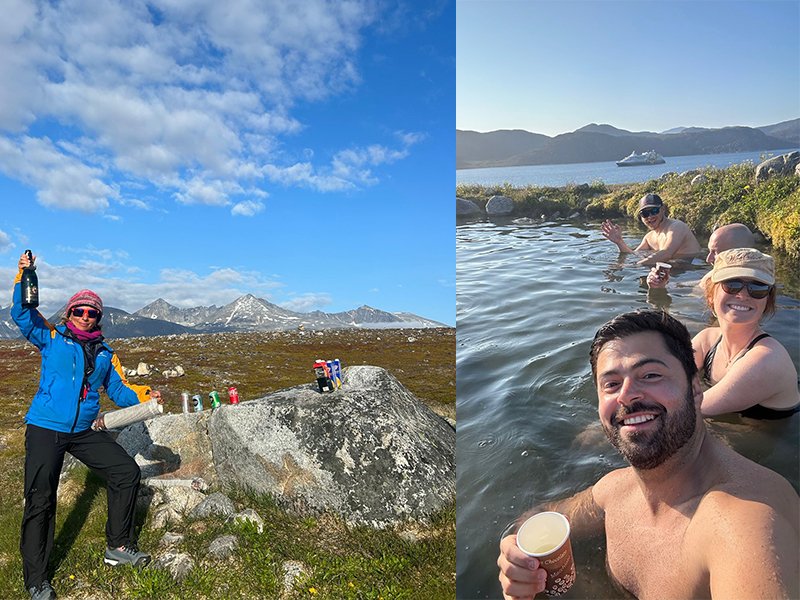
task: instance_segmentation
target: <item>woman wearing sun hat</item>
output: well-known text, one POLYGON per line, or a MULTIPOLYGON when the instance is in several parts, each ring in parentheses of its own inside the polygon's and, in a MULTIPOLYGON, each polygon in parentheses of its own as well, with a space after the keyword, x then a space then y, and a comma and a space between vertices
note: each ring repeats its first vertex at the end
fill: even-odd
POLYGON ((24 253, 19 260, 19 273, 15 281, 11 311, 12 317, 24 336, 39 349, 42 359, 41 376, 39 388, 26 415, 25 500, 20 546, 25 584, 33 600, 53 600, 56 596, 48 580, 48 561, 54 538, 57 488, 65 451, 75 456, 107 482, 108 516, 106 527, 107 547, 103 562, 113 566, 121 564, 146 565, 151 557, 137 549, 134 540, 134 514, 141 474, 138 465, 105 431, 94 431, 92 426, 99 413, 99 390, 101 386, 118 406, 129 406, 152 399, 162 402, 161 393, 146 386, 131 386, 125 378, 117 355, 103 340, 100 323, 104 305, 97 294, 89 290, 81 290, 71 297, 60 325, 52 325, 34 308, 22 307, 21 275, 23 269, 33 263, 24 253))
POLYGON ((711 274, 705 281, 705 295, 708 306, 717 318, 719 326, 706 328, 693 339, 696 362, 709 389, 705 391, 701 409, 704 416, 738 412, 747 417, 762 419, 784 418, 800 411, 797 371, 786 349, 776 340, 763 331, 761 322, 775 313, 776 294, 773 257, 751 248, 737 248, 718 253, 711 274))

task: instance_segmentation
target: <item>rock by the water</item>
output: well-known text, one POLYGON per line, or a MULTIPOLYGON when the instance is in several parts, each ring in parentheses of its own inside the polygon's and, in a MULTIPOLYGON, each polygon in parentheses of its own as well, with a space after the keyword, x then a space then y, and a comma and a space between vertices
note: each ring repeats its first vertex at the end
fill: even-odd
POLYGON ((503 196, 492 196, 486 205, 486 213, 493 216, 504 216, 512 213, 515 207, 514 201, 510 198, 503 196))
POLYGON ((659 179, 661 180, 665 180, 669 179, 678 175, 677 172, 667 172, 663 174, 662 174, 659 179))
POLYGON ((456 216, 466 216, 480 214, 481 210, 479 206, 470 200, 464 199, 457 197, 456 216))
POLYGON ((708 182, 708 178, 704 173, 703 175, 702 173, 697 175, 692 179, 691 184, 692 187, 704 184, 708 182))
POLYGON ((701 171, 698 169, 691 169, 693 170, 688 170, 680 174, 681 177, 692 178, 698 175, 701 171))
POLYGON ((757 182, 762 182, 773 176, 783 176, 792 174, 796 174, 797 169, 800 168, 800 150, 774 157, 760 163, 756 169, 755 177, 757 182))

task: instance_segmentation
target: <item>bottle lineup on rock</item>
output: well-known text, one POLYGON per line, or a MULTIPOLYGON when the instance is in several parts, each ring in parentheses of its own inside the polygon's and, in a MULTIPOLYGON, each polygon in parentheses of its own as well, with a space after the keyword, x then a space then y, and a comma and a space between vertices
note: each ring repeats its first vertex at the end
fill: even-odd
MULTIPOLYGON (((204 408, 202 396, 198 394, 189 396, 191 395, 186 392, 181 393, 182 409, 184 413, 189 413, 192 409, 196 412, 202 412, 204 408)), ((218 392, 213 391, 208 394, 211 409, 221 406, 221 400, 218 392)), ((230 387, 228 390, 230 404, 238 404, 239 400, 238 391, 236 387, 230 387)))
POLYGON ((25 251, 31 265, 23 269, 21 280, 22 300, 21 305, 25 308, 36 308, 39 304, 38 278, 36 272, 36 268, 33 264, 33 256, 31 250, 29 249, 25 251))
POLYGON ((342 382, 341 367, 341 363, 339 359, 331 361, 325 361, 321 359, 317 359, 313 365, 313 369, 319 386, 320 392, 332 392, 341 387, 342 382))

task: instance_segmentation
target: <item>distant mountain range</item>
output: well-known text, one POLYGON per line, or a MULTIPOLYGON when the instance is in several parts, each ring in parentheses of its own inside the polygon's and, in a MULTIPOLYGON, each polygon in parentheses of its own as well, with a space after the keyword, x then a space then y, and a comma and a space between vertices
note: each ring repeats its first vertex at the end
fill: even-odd
POLYGON ((744 127, 729 127, 714 129, 695 127, 677 127, 661 133, 647 132, 632 132, 604 124, 589 124, 573 132, 551 137, 522 130, 501 130, 483 133, 456 129, 456 169, 613 161, 622 159, 633 151, 642 152, 653 150, 664 156, 679 156, 777 150, 800 147, 800 118, 758 128, 744 127))
MULTIPOLYGON (((172 334, 283 330, 296 329, 301 326, 305 329, 366 328, 417 328, 450 327, 444 324, 406 312, 390 313, 364 305, 358 309, 336 313, 327 313, 320 311, 305 313, 294 312, 248 294, 220 308, 213 306, 182 309, 169 304, 160 298, 132 314, 112 307, 106 307, 102 318, 103 334, 108 338, 147 337, 172 334)), ((0 309, 0 339, 15 339, 21 337, 19 330, 11 319, 10 308, 0 309)), ((47 319, 52 323, 58 323, 65 313, 66 305, 47 319)))

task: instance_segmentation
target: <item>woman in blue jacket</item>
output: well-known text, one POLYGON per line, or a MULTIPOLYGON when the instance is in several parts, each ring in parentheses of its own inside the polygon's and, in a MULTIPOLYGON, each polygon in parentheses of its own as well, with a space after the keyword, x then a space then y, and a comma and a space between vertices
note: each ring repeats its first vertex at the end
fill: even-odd
POLYGON ((48 580, 48 561, 54 538, 57 488, 65 451, 69 452, 107 482, 108 516, 106 527, 107 547, 103 562, 113 566, 124 564, 144 567, 151 557, 137 548, 134 539, 134 517, 141 472, 137 464, 105 431, 95 431, 92 426, 99 413, 99 390, 104 387, 107 394, 118 406, 125 407, 153 399, 163 403, 160 392, 127 383, 117 355, 103 340, 99 323, 102 317, 103 305, 98 295, 88 290, 81 290, 70 299, 61 325, 53 326, 34 308, 22 308, 21 274, 24 268, 33 264, 24 253, 19 260, 19 273, 15 281, 11 311, 12 317, 25 337, 39 349, 42 359, 39 388, 26 415, 25 500, 20 547, 22 556, 25 587, 30 591, 32 600, 54 600, 56 596, 48 580))

